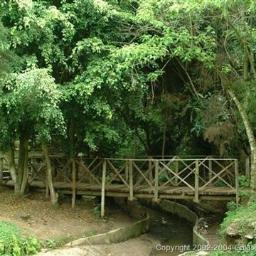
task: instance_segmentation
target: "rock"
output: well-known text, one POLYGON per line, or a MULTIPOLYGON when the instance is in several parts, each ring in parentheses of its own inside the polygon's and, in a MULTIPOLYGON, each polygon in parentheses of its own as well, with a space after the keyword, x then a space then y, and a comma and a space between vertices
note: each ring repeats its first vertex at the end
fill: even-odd
POLYGON ((226 234, 231 237, 240 237, 238 225, 236 223, 232 223, 231 225, 227 227, 226 234))
POLYGON ((249 225, 252 227, 255 229, 256 229, 256 222, 253 222, 249 225))
POLYGON ((244 237, 248 240, 253 240, 254 239, 254 235, 252 234, 246 234, 244 237))

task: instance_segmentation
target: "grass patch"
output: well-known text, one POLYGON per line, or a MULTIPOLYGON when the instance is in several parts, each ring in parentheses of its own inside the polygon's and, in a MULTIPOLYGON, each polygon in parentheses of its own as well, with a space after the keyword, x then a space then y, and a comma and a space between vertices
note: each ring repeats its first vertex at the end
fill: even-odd
POLYGON ((17 256, 32 255, 36 253, 40 250, 41 246, 39 241, 35 238, 31 237, 25 237, 22 235, 20 230, 15 224, 3 221, 0 221, 0 255, 3 256, 17 256))
POLYGON ((237 230, 239 230, 239 232, 242 236, 249 229, 255 228, 255 236, 256 234, 256 202, 254 201, 245 206, 241 206, 237 208, 234 207, 234 205, 229 205, 230 210, 226 213, 226 217, 224 219, 223 223, 221 224, 221 228, 220 232, 223 237, 226 233, 227 228, 233 223, 237 224, 236 225, 237 230), (253 226, 255 223, 255 227, 253 226))
POLYGON ((59 248, 63 246, 67 243, 72 241, 73 239, 74 241, 74 237, 72 236, 62 236, 64 237, 59 237, 57 238, 44 240, 42 243, 44 248, 51 249, 55 249, 59 248))
POLYGON ((250 245, 249 245, 243 249, 242 250, 242 246, 240 250, 221 251, 215 251, 211 253, 210 252, 210 256, 255 256, 256 254, 256 247, 254 246, 250 247, 250 245))

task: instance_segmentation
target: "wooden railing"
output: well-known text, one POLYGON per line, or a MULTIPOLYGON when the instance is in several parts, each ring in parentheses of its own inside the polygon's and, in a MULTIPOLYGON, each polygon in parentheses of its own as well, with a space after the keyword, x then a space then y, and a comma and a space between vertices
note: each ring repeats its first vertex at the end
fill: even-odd
MULTIPOLYGON (((218 194, 235 195, 238 203, 238 163, 237 159, 228 159, 208 157, 192 159, 193 158, 181 158, 177 156, 167 159, 137 159, 97 158, 91 159, 83 157, 78 157, 74 159, 69 159, 62 155, 51 155, 51 160, 54 172, 53 179, 56 189, 63 188, 71 189, 74 201, 77 190, 94 191, 100 192, 103 202, 106 194, 110 194, 114 196, 127 196, 131 201, 136 197, 152 198, 155 200, 177 195, 177 198, 182 198, 186 196, 192 197, 195 202, 199 201, 201 196, 206 195, 211 196, 218 196, 218 194)), ((41 155, 29 156, 29 183, 32 185, 41 182, 46 184, 45 171, 45 162, 41 155)), ((2 174, 7 164, 5 158, 0 158, 0 167, 2 174)))

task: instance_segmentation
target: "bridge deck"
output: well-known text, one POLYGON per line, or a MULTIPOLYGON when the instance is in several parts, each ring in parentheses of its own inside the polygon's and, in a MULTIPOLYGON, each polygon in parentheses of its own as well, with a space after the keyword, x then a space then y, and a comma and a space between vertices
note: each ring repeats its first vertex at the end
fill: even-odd
MULTIPOLYGON (((218 187, 210 187, 200 190, 199 191, 199 195, 206 195, 210 196, 221 195, 226 196, 224 195, 236 196, 236 190, 231 188, 223 187, 224 188, 218 187)), ((188 195, 194 195, 194 191, 184 186, 180 187, 173 187, 169 186, 168 188, 159 188, 158 192, 159 194, 188 195)), ((105 185, 105 192, 122 193, 129 193, 129 189, 125 186, 120 184, 114 184, 110 185, 105 185)), ((101 186, 86 184, 77 184, 76 187, 77 192, 84 193, 92 191, 97 191, 101 192, 101 186)), ((154 190, 149 188, 145 185, 134 188, 134 193, 144 194, 154 194, 154 190)), ((72 184, 65 182, 54 182, 54 187, 58 190, 65 190, 72 189, 72 184)), ((31 187, 38 188, 45 188, 45 184, 41 181, 34 181, 28 185, 31 187)), ((8 182, 9 186, 14 184, 12 182, 8 182)))
MULTIPOLYGON (((229 200, 236 197, 236 190, 234 189, 223 187, 224 188, 218 187, 209 187, 198 191, 201 199, 207 198, 207 200, 229 200)), ((158 194, 159 198, 194 198, 194 191, 184 186, 182 187, 168 187, 168 189, 164 188, 158 190, 158 194)), ((107 185, 105 188, 105 195, 113 197, 129 197, 129 189, 123 185, 116 184, 112 185, 107 185)), ((82 195, 94 195, 101 196, 101 186, 92 185, 88 184, 77 184, 76 189, 76 193, 82 195)), ((134 189, 134 197, 143 198, 154 198, 154 190, 150 189, 146 185, 140 186, 134 189)), ((72 184, 65 182, 54 182, 54 186, 57 191, 62 191, 68 194, 72 193, 72 184)), ((41 181, 34 181, 29 184, 30 188, 41 189, 45 189, 45 183, 41 181)), ((2 184, 9 186, 13 186, 12 180, 2 184)))
MULTIPOLYGON (((198 203, 200 199, 209 200, 229 200, 236 199, 237 203, 239 199, 238 186, 238 164, 236 159, 219 159, 208 157, 200 159, 183 159, 176 156, 170 159, 89 159, 83 158, 69 159, 62 156, 51 156, 51 162, 54 170, 53 183, 56 190, 72 194, 73 205, 77 194, 94 195, 102 196, 102 216, 104 213, 105 196, 121 197, 125 197, 132 201, 135 198, 150 198, 157 200, 162 198, 185 199, 191 199, 198 203)), ((44 159, 39 156, 34 157, 30 157, 29 186, 33 188, 45 189, 45 171, 46 167, 44 159)), ((14 184, 8 180, 5 184, 11 186, 14 184)))

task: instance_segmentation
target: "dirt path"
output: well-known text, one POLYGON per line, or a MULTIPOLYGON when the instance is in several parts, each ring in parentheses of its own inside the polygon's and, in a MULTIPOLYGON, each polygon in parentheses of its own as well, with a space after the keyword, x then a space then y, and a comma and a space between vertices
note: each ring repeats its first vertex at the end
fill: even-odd
POLYGON ((57 208, 52 207, 49 201, 44 199, 43 195, 35 195, 22 198, 15 198, 11 190, 0 189, 0 221, 9 221, 16 224, 23 230, 25 234, 32 235, 42 240, 51 239, 67 239, 68 237, 73 238, 79 237, 83 235, 91 235, 104 232, 119 227, 131 224, 134 221, 117 208, 113 208, 108 214, 110 217, 104 220, 95 215, 95 203, 91 200, 85 201, 78 203, 76 208, 72 210, 69 200, 63 203, 57 208))
MULTIPOLYGON (((53 208, 48 200, 44 199, 44 195, 36 194, 30 195, 24 198, 16 198, 11 190, 4 188, 0 188, 0 221, 8 221, 14 223, 23 230, 26 235, 32 235, 42 240, 55 240, 60 241, 71 240, 86 235, 91 235, 106 232, 119 227, 130 225, 134 220, 129 217, 117 207, 111 206, 111 210, 107 210, 108 219, 101 219, 95 215, 95 203, 93 200, 79 201, 75 209, 72 209, 70 200, 61 204, 58 208, 53 208)), ((84 246, 72 248, 64 248, 52 250, 44 250, 36 255, 41 256, 132 256, 148 256, 152 249, 154 241, 146 235, 141 236, 141 237, 117 244, 90 246, 84 246)))

